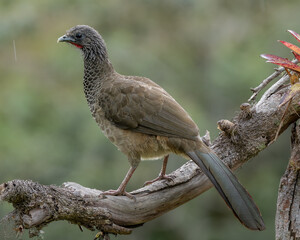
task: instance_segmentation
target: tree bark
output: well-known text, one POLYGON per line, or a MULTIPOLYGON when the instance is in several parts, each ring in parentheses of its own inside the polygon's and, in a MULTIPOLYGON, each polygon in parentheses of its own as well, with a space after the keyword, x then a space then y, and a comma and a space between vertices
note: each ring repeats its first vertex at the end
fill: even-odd
MULTIPOLYGON (((13 204, 15 210, 5 218, 12 219, 20 231, 24 228, 32 230, 31 235, 37 235, 40 230, 52 221, 65 220, 92 230, 99 230, 103 233, 124 234, 130 234, 134 228, 140 226, 144 223, 156 218, 194 198, 210 188, 212 184, 193 162, 191 160, 172 173, 173 181, 169 182, 163 180, 131 192, 135 196, 135 200, 120 196, 107 196, 103 198, 98 197, 101 191, 83 187, 75 183, 65 183, 61 186, 45 186, 31 181, 15 180, 0 185, 0 199, 13 204)), ((300 96, 296 95, 292 98, 289 107, 285 113, 286 105, 278 107, 283 96, 289 92, 290 86, 286 85, 288 77, 284 76, 267 90, 258 103, 251 105, 242 103, 240 112, 234 117, 232 121, 222 120, 217 123, 221 131, 218 138, 210 146, 229 167, 234 170, 255 156, 273 142, 280 124, 282 121, 281 133, 299 118, 300 110, 299 102, 300 96)))
POLYGON ((295 124, 292 129, 292 133, 291 142, 292 146, 291 155, 288 166, 284 174, 281 179, 279 188, 277 204, 276 221, 276 240, 293 240, 300 239, 300 126, 295 124))

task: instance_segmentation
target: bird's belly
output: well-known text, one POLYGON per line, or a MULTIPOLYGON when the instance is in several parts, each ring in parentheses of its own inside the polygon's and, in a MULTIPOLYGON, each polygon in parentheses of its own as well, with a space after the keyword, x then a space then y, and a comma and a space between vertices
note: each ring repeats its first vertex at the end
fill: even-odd
POLYGON ((152 154, 146 154, 141 156, 141 160, 143 161, 148 160, 157 160, 161 159, 170 153, 166 152, 152 152, 152 154))
POLYGON ((152 136, 145 134, 135 132, 128 130, 121 129, 116 126, 106 119, 101 109, 97 109, 94 115, 94 117, 104 134, 120 151, 127 155, 129 159, 144 160, 156 160, 161 158, 167 155, 171 152, 166 142, 166 139, 162 137, 152 136))

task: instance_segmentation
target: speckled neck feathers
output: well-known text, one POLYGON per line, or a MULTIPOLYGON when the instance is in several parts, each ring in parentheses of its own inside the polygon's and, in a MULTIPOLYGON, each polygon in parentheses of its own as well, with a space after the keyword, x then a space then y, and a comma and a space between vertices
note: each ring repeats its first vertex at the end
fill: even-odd
POLYGON ((84 79, 83 83, 85 96, 89 105, 91 111, 93 112, 93 105, 96 101, 102 83, 108 76, 114 72, 113 66, 109 61, 104 41, 99 34, 99 38, 89 47, 85 47, 82 52, 83 52, 84 64, 84 79))

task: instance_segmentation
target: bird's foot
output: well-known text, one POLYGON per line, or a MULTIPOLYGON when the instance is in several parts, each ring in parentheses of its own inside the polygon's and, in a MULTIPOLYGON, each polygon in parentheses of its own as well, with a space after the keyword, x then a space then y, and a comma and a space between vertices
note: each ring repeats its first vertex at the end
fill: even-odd
POLYGON ((153 183, 157 181, 162 180, 173 181, 173 177, 163 174, 164 175, 160 174, 158 177, 152 180, 148 181, 145 182, 143 186, 145 186, 153 183))
POLYGON ((99 196, 100 197, 102 197, 106 195, 117 196, 126 196, 131 199, 136 200, 136 198, 131 194, 125 191, 125 190, 118 189, 116 190, 110 190, 102 192, 99 196))

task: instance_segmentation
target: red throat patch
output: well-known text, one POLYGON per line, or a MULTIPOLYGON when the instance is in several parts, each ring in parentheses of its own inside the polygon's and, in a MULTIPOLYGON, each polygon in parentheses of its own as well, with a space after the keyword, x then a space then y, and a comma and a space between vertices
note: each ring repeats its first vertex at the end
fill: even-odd
POLYGON ((80 45, 72 42, 69 42, 78 48, 80 48, 80 49, 84 47, 80 45))

